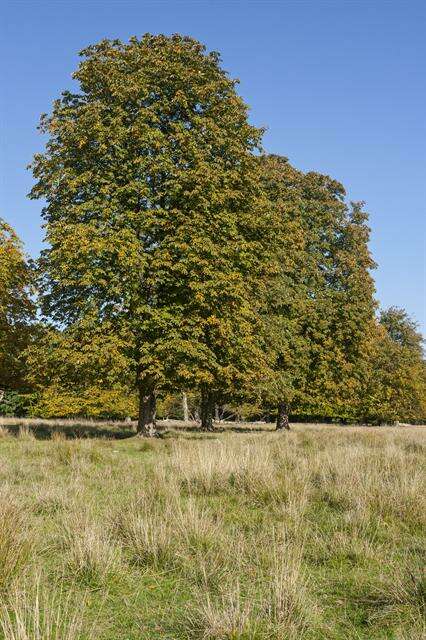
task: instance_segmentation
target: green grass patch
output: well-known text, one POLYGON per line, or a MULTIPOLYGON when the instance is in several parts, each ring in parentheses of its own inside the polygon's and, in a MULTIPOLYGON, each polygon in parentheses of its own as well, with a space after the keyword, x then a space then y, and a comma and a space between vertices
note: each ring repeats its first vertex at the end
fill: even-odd
POLYGON ((164 439, 151 441, 120 433, 112 424, 99 439, 100 426, 92 425, 84 437, 77 437, 71 426, 43 425, 42 433, 18 426, 0 437, 0 639, 5 640, 28 640, 36 637, 81 640, 412 640, 425 636, 426 598, 426 548, 425 461, 426 433, 423 428, 379 429, 299 425, 290 433, 223 431, 207 438, 195 432, 170 430, 164 439))

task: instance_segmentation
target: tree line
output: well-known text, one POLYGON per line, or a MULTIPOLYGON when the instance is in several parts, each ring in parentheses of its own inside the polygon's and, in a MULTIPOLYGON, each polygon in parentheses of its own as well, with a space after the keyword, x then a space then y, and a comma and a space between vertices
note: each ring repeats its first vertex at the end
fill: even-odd
POLYGON ((276 415, 277 429, 288 428, 289 414, 371 422, 424 419, 426 378, 421 336, 405 311, 395 308, 377 314, 369 241, 368 217, 361 202, 347 203, 344 185, 324 174, 296 170, 286 158, 262 151, 262 130, 250 125, 247 107, 236 91, 236 83, 221 67, 220 56, 190 37, 147 34, 126 42, 105 40, 82 51, 80 64, 74 75, 80 90, 62 93, 49 115, 41 116, 40 130, 48 137, 44 153, 36 154, 31 167, 36 181, 29 197, 42 200, 46 247, 35 264, 27 261, 17 236, 4 221, 0 227, 0 388, 29 394, 33 415, 138 415, 138 433, 155 435, 157 409, 188 393, 199 414, 202 429, 212 430, 215 407, 244 407, 249 416, 276 415))

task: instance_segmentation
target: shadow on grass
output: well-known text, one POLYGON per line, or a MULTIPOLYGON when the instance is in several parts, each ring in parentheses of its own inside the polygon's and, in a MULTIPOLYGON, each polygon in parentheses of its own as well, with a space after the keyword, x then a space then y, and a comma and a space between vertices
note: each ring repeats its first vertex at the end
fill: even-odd
POLYGON ((203 431, 198 424, 194 423, 189 424, 182 421, 164 421, 159 423, 159 429, 165 428, 170 429, 178 433, 182 432, 192 434, 198 434, 199 437, 213 437, 218 434, 227 433, 237 433, 241 434, 261 432, 269 432, 273 431, 273 424, 262 423, 261 425, 253 423, 246 424, 242 423, 216 423, 212 431, 203 431))
MULTIPOLYGON (((67 439, 74 439, 85 438, 118 440, 136 437, 136 427, 135 423, 126 424, 122 423, 117 424, 104 422, 88 424, 77 420, 70 423, 52 420, 34 421, 15 419, 4 425, 12 436, 18 436, 22 429, 28 430, 37 440, 50 440, 55 433, 59 433, 67 439)), ((193 439, 210 439, 222 433, 238 433, 243 434, 261 432, 271 432, 267 425, 257 426, 236 426, 228 424, 215 426, 213 431, 202 431, 197 423, 189 424, 182 421, 159 421, 157 425, 160 437, 174 438, 188 436, 193 439)))
MULTIPOLYGON (((92 438, 107 439, 111 439, 115 440, 129 438, 135 436, 134 430, 130 428, 122 428, 101 426, 101 427, 75 424, 71 426, 40 424, 42 425, 25 425, 28 430, 36 439, 43 440, 51 439, 54 433, 59 433, 67 439, 92 438)), ((20 423, 7 425, 7 428, 10 434, 17 436, 22 428, 20 423)))

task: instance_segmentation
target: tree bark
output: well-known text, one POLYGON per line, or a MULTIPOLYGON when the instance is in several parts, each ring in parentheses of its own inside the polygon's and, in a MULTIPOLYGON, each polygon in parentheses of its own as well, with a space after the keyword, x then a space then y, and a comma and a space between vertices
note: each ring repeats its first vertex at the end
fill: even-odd
POLYGON ((147 382, 139 382, 139 405, 138 420, 137 433, 139 436, 150 437, 158 437, 158 432, 156 428, 156 396, 154 387, 147 382))
POLYGON ((206 388, 201 389, 201 405, 200 409, 201 417, 201 430, 206 431, 213 431, 214 429, 213 423, 214 405, 214 398, 211 392, 206 388))
POLYGON ((185 423, 189 422, 189 416, 188 403, 187 396, 186 392, 182 392, 182 403, 183 419, 185 423))
POLYGON ((276 426, 276 430, 290 430, 288 414, 288 404, 283 402, 278 403, 277 412, 276 426))

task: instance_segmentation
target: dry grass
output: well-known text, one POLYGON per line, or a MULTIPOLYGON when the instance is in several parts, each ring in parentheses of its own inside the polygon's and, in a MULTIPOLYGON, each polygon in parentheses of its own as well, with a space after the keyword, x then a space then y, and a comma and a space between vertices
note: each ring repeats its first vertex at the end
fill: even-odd
POLYGON ((229 585, 226 591, 214 602, 208 592, 201 604, 196 607, 196 616, 188 618, 188 626, 196 635, 204 640, 224 640, 243 637, 255 639, 257 630, 253 614, 253 607, 248 599, 243 600, 239 583, 237 581, 234 585, 229 585))
POLYGON ((269 590, 265 604, 265 611, 272 628, 278 633, 282 632, 295 637, 301 637, 306 631, 309 622, 314 618, 315 606, 310 601, 307 581, 303 573, 302 564, 303 546, 294 544, 288 545, 274 544, 272 565, 269 580, 269 590))
POLYGON ((0 425, 7 426, 19 424, 19 425, 32 428, 43 426, 56 429, 63 427, 73 427, 77 425, 92 427, 121 426, 130 426, 134 424, 134 421, 112 420, 101 420, 81 418, 58 419, 28 418, 20 418, 0 416, 0 425))
POLYGON ((31 544, 26 526, 26 518, 19 504, 15 501, 11 492, 0 493, 0 595, 5 593, 22 574, 30 557, 31 551, 31 544))
POLYGON ((20 425, 18 433, 18 438, 21 440, 31 440, 35 439, 35 437, 34 433, 30 428, 28 425, 24 424, 25 425, 20 425))
POLYGON ((120 567, 121 553, 121 548, 117 546, 100 522, 91 522, 85 514, 71 512, 67 514, 61 533, 64 556, 68 576, 74 580, 93 588, 100 588, 108 584, 109 579, 118 573, 120 567))
MULTIPOLYGON (((83 613, 85 602, 77 594, 69 593, 65 595, 59 587, 54 593, 45 590, 37 580, 32 594, 21 590, 17 589, 10 595, 8 604, 3 604, 0 620, 0 627, 4 640, 83 640, 83 613)), ((88 639, 97 637, 91 629, 84 637, 88 639)))
POLYGON ((166 562, 170 556, 173 542, 173 532, 168 515, 153 506, 146 503, 141 504, 135 503, 123 509, 115 519, 115 528, 117 536, 132 562, 140 565, 151 564, 158 567, 166 562))
POLYGON ((24 423, 22 430, 9 433, 4 426, 0 443, 0 584, 4 602, 0 620, 3 640, 85 640, 94 637, 104 640, 314 640, 417 640, 422 638, 426 608, 425 557, 426 506, 425 501, 426 431, 422 428, 375 428, 300 426, 283 435, 266 430, 241 434, 224 431, 212 437, 173 431, 162 441, 148 442, 134 438, 118 440, 66 439, 66 426, 56 425, 49 440, 34 439, 31 424, 24 423))

